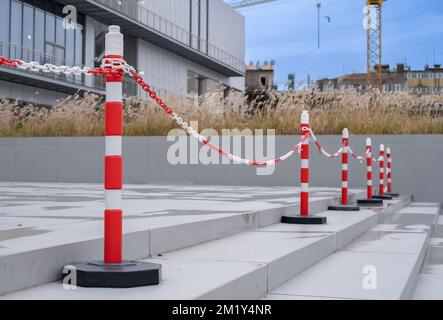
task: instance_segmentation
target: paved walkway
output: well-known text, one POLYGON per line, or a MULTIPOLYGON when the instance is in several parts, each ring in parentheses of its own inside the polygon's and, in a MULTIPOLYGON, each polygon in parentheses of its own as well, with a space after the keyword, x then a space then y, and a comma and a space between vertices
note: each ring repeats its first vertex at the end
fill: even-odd
MULTIPOLYGON (((284 187, 271 187, 191 186, 149 185, 125 185, 123 205, 125 220, 125 229, 129 229, 133 226, 156 227, 173 224, 199 221, 213 217, 220 217, 282 207, 298 203, 298 188, 284 187)), ((32 247, 32 240, 23 238, 33 238, 56 231, 79 230, 76 236, 81 240, 81 231, 91 225, 100 226, 103 218, 104 202, 104 192, 102 186, 97 184, 22 183, 2 182, 0 186, 0 255, 13 253, 7 249, 14 247, 18 240, 23 241, 23 248, 28 243, 32 247)), ((338 189, 328 188, 312 188, 312 199, 323 199, 338 195, 338 189)))

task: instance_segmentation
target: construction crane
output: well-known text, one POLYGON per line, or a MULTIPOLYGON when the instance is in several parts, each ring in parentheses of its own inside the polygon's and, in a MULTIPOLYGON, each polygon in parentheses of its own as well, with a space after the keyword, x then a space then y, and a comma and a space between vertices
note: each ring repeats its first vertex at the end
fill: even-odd
POLYGON ((367 28, 367 87, 376 87, 381 89, 382 85, 382 9, 384 0, 366 0, 367 28))
POLYGON ((229 4, 232 8, 239 9, 253 6, 272 2, 278 1, 280 0, 242 0, 238 1, 235 1, 229 2, 229 4))

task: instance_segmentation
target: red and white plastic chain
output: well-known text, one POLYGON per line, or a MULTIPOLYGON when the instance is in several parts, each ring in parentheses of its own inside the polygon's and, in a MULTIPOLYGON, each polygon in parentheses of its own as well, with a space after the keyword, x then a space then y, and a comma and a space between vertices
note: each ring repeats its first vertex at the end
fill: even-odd
POLYGON ((343 151, 343 145, 336 153, 332 154, 328 153, 322 146, 315 135, 313 131, 309 127, 309 133, 317 147, 319 151, 319 153, 321 153, 327 157, 330 158, 335 158, 339 156, 343 151))
POLYGON ((353 151, 351 148, 352 147, 349 147, 349 151, 353 157, 361 162, 365 160, 366 160, 367 156, 369 153, 370 152, 369 149, 367 149, 364 155, 358 155, 354 152, 353 151))
POLYGON ((309 131, 306 129, 306 134, 302 137, 301 141, 285 154, 275 159, 264 161, 253 161, 236 156, 223 150, 209 142, 208 138, 203 136, 196 131, 185 121, 180 117, 169 107, 166 104, 144 80, 133 68, 129 73, 133 76, 135 80, 148 95, 180 126, 190 135, 196 138, 203 144, 222 155, 236 162, 250 166, 262 167, 275 165, 287 159, 295 153, 301 151, 301 145, 309 138, 309 131))
POLYGON ((217 147, 209 142, 208 138, 201 135, 197 132, 186 122, 173 111, 151 88, 136 71, 133 67, 129 65, 122 59, 103 59, 102 65, 98 68, 59 66, 48 64, 41 65, 37 62, 27 62, 17 59, 8 59, 0 56, 0 66, 4 66, 13 68, 17 68, 34 72, 39 72, 70 75, 78 75, 82 74, 100 76, 113 73, 117 74, 126 73, 133 77, 145 92, 173 119, 180 126, 191 135, 210 148, 238 163, 245 164, 251 166, 258 166, 262 167, 275 165, 287 159, 295 153, 300 152, 302 144, 308 139, 310 134, 308 130, 297 145, 296 145, 287 153, 275 159, 264 161, 253 161, 236 156, 217 147))
MULTIPOLYGON (((365 156, 358 155, 352 151, 352 150, 349 146, 349 150, 353 157, 361 162, 367 158, 365 157, 369 154, 369 150, 367 148, 365 155, 365 156)), ((378 159, 374 158, 372 159, 374 163, 380 162, 383 158, 381 155, 378 159)))
POLYGON ((381 155, 378 159, 374 158, 373 159, 374 162, 376 163, 381 162, 384 157, 382 156, 381 155))
POLYGON ((0 56, 0 66, 3 66, 12 68, 16 68, 22 61, 17 59, 9 59, 0 56))
POLYGON ((88 75, 93 75, 100 76, 105 74, 114 73, 120 73, 124 71, 130 72, 132 67, 128 66, 125 62, 117 59, 108 59, 103 63, 101 67, 97 68, 81 67, 75 66, 71 67, 62 65, 63 66, 59 66, 47 63, 43 65, 36 61, 26 62, 22 60, 18 59, 9 59, 0 56, 0 66, 2 66, 24 70, 28 70, 32 72, 38 72, 58 74, 73 75, 79 75, 83 74, 88 75), (114 62, 115 66, 111 66, 114 62))

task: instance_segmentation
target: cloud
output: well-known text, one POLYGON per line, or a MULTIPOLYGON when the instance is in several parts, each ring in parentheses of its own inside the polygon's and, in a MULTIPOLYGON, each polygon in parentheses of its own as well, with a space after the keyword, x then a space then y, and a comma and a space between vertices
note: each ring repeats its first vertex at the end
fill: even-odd
MULTIPOLYGON (((247 61, 268 60, 273 59, 277 60, 277 82, 285 82, 286 74, 294 71, 303 75, 306 71, 312 74, 313 79, 343 72, 343 68, 349 72, 356 71, 364 71, 366 67, 366 32, 363 28, 363 0, 286 0, 239 11, 246 17, 246 51, 247 61), (317 9, 315 4, 319 1, 323 4, 321 17, 326 15, 332 18, 331 24, 325 19, 321 19, 321 50, 317 50, 317 9)), ((407 58, 409 62, 419 67, 426 63, 426 56, 432 56, 435 47, 436 56, 441 58, 443 51, 443 1, 427 0, 392 0, 385 3, 383 15, 383 28, 384 62, 394 64, 407 58)))

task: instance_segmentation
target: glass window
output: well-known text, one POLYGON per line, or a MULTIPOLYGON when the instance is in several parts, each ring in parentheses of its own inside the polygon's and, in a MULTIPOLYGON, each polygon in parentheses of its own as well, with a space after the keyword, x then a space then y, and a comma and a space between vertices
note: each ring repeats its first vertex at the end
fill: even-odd
POLYGON ((72 66, 74 65, 75 53, 75 30, 73 29, 67 29, 66 32, 66 61, 67 65, 72 66))
POLYGON ((45 24, 45 18, 44 13, 43 11, 36 8, 35 11, 35 20, 34 41, 34 49, 36 52, 34 58, 36 61, 43 62, 43 56, 45 48, 44 43, 45 39, 44 38, 45 34, 44 30, 45 24))
POLYGON ((76 29, 75 30, 75 61, 76 65, 82 65, 83 63, 83 27, 79 25, 78 25, 76 29))
POLYGON ((65 46, 65 30, 63 26, 63 18, 59 17, 57 17, 56 22, 56 44, 61 46, 65 46))
POLYGON ((66 30, 63 26, 63 20, 64 16, 62 12, 63 6, 52 0, 35 0, 31 1, 11 0, 0 0, 0 55, 31 61, 45 62, 61 64, 66 64, 67 59, 70 65, 82 65, 84 60, 83 54, 84 46, 84 30, 85 16, 81 14, 78 15, 78 22, 76 30, 66 30))
POLYGON ((0 1, 0 41, 9 42, 9 11, 10 13, 9 6, 9 1, 0 1))
POLYGON ((55 45, 54 45, 50 43, 46 43, 45 48, 45 62, 48 63, 54 64, 55 63, 54 59, 55 51, 55 45))
POLYGON ((46 42, 49 42, 54 43, 55 41, 55 18, 53 14, 46 13, 46 42))
POLYGON ((18 1, 14 0, 12 0, 11 5, 11 29, 10 27, 11 33, 11 37, 10 42, 15 45, 20 46, 21 46, 22 42, 22 3, 18 1))
POLYGON ((23 7, 23 30, 22 39, 23 47, 30 50, 33 50, 34 34, 34 11, 33 7, 26 4, 23 7))
POLYGON ((64 64, 65 54, 65 49, 63 47, 57 46, 55 48, 55 60, 57 65, 59 65, 64 64))

